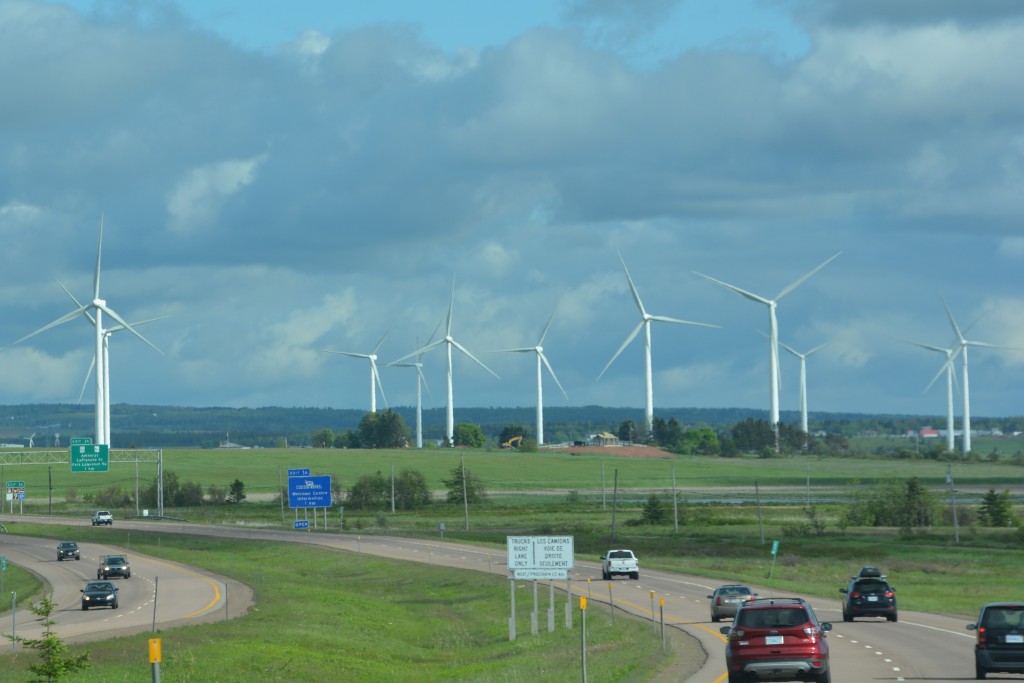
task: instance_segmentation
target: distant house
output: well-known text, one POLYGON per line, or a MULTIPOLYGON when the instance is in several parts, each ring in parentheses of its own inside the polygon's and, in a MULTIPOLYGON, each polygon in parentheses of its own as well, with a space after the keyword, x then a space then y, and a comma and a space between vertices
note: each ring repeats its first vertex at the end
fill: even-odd
POLYGON ((607 432, 601 432, 591 437, 591 440, 594 445, 603 446, 620 446, 620 439, 614 434, 607 432))
POLYGON ((250 447, 231 442, 230 439, 230 435, 228 434, 226 439, 219 444, 218 448, 223 449, 234 449, 245 450, 250 448, 250 447))

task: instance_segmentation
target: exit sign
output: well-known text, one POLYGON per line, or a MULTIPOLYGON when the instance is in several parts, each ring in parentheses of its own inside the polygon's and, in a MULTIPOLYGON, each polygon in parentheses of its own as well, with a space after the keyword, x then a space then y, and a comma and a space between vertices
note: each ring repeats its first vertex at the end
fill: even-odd
POLYGON ((70 463, 72 472, 104 472, 109 471, 109 446, 105 444, 93 444, 75 444, 70 447, 70 463))

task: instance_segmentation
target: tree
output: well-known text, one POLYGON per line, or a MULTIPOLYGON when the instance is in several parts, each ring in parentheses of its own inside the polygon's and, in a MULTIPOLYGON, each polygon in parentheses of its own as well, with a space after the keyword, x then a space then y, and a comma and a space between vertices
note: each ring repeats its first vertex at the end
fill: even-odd
POLYGON ((41 659, 40 663, 30 665, 29 670, 38 677, 31 679, 31 683, 48 683, 61 680, 74 673, 89 668, 89 652, 71 656, 67 656, 68 648, 54 632, 52 628, 56 623, 51 617, 56 608, 51 595, 45 596, 38 602, 30 604, 29 609, 43 626, 41 637, 37 639, 29 639, 4 635, 10 640, 36 651, 41 659))
POLYGON ((348 506, 354 509, 385 509, 389 500, 389 487, 379 470, 375 474, 361 476, 346 493, 346 501, 348 506))
POLYGON ((756 452, 766 447, 774 449, 775 439, 771 425, 765 420, 756 420, 748 418, 732 427, 732 439, 738 450, 748 452, 756 452))
POLYGON ((621 441, 626 442, 633 442, 637 440, 638 432, 635 423, 631 420, 626 420, 621 423, 616 434, 621 441))
POLYGON ((363 448, 395 448, 404 447, 408 441, 408 431, 401 416, 390 408, 382 412, 371 412, 364 415, 359 426, 359 440, 363 448))
POLYGON ((314 433, 312 437, 312 444, 313 448, 329 448, 333 447, 334 441, 334 434, 332 430, 328 428, 324 428, 314 433))
POLYGON ((683 432, 678 444, 678 449, 681 453, 697 455, 716 455, 720 453, 721 449, 718 436, 710 427, 703 427, 696 429, 689 429, 683 432))
POLYGON ((464 423, 460 423, 454 426, 453 438, 455 447, 460 446, 474 448, 482 448, 486 443, 486 439, 479 425, 464 423))
POLYGON ((680 424, 674 416, 667 421, 656 417, 652 423, 653 441, 659 447, 671 450, 677 448, 682 436, 682 430, 680 424))
POLYGON ((449 472, 449 478, 442 480, 447 489, 446 502, 451 503, 462 503, 465 495, 465 501, 470 504, 484 502, 486 498, 486 492, 483 482, 475 475, 461 466, 456 466, 449 472), (462 480, 465 479, 465 487, 462 480))
POLYGON ((228 502, 236 504, 241 503, 246 497, 244 483, 238 479, 235 479, 230 486, 229 492, 227 498, 228 502))
POLYGON ((394 484, 395 508, 402 510, 412 510, 421 508, 431 504, 431 495, 426 480, 422 473, 415 469, 405 468, 396 476, 394 484))
POLYGON ((666 508, 657 494, 652 493, 645 504, 642 513, 642 522, 646 524, 661 524, 665 522, 668 516, 666 508))
POLYGON ((979 519, 983 525, 993 527, 1006 527, 1014 524, 1009 491, 1007 490, 1000 494, 991 488, 984 496, 978 510, 979 519))

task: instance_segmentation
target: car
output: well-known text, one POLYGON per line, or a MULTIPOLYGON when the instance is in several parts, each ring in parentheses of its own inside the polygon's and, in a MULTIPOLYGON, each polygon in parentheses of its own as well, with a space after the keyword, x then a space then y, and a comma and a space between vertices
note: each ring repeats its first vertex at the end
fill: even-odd
POLYGON ((101 525, 112 525, 113 520, 112 515, 109 511, 96 511, 92 516, 92 526, 101 525))
POLYGON ((707 596, 710 600, 710 613, 712 622, 717 622, 726 617, 733 618, 740 605, 758 596, 747 586, 738 584, 729 584, 720 586, 714 590, 712 594, 707 596))
POLYGON ((614 549, 601 556, 602 566, 602 578, 605 580, 612 580, 615 575, 626 575, 636 581, 639 577, 639 563, 638 559, 632 550, 626 549, 614 549))
POLYGON ((732 625, 721 627, 720 632, 727 636, 725 655, 729 683, 768 679, 775 681, 812 681, 816 683, 831 683, 831 672, 827 634, 833 628, 831 623, 819 622, 811 605, 801 598, 781 598, 757 598, 746 601, 738 607, 732 625))
POLYGON ((97 579, 107 579, 112 576, 118 576, 125 579, 130 579, 131 575, 131 571, 129 561, 125 555, 106 555, 100 557, 100 564, 97 573, 97 579))
POLYGON ((81 610, 86 611, 91 607, 108 606, 114 609, 118 609, 118 589, 111 581, 89 581, 81 591, 82 595, 81 602, 81 610))
POLYGON ((1016 602, 995 602, 983 605, 976 622, 966 626, 968 630, 976 631, 975 656, 976 679, 985 679, 987 674, 992 672, 1024 674, 1024 603, 1016 602))
POLYGON ((844 594, 842 608, 843 622, 851 622, 857 617, 884 617, 891 622, 898 622, 898 610, 895 589, 890 585, 881 571, 874 567, 864 567, 856 575, 852 576, 846 588, 840 588, 839 591, 844 594))
POLYGON ((66 558, 72 558, 76 560, 80 560, 80 550, 78 544, 72 541, 63 541, 58 543, 57 548, 57 560, 62 561, 66 558))

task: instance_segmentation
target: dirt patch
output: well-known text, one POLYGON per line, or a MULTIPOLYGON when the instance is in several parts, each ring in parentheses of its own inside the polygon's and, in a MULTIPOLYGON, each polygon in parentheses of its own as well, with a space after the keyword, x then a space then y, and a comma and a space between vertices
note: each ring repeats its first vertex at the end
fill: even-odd
POLYGON ((581 446, 552 448, 547 450, 572 454, 586 453, 620 457, 671 459, 674 455, 659 448, 644 446, 632 445, 630 446, 581 446))

